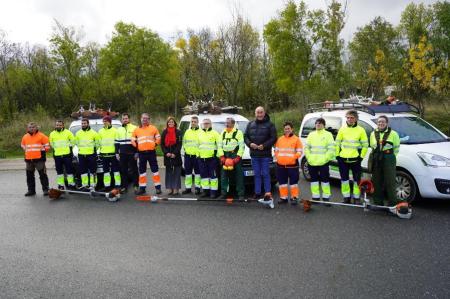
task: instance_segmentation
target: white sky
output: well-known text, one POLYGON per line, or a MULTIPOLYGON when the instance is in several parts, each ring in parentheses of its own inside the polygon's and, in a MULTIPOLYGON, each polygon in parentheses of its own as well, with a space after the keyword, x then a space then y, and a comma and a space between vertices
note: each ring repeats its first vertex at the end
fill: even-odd
MULTIPOLYGON (((29 0, 0 0, 0 30, 6 32, 7 40, 14 42, 48 45, 48 41, 52 33, 55 19, 65 25, 83 29, 85 33, 85 41, 95 41, 101 44, 107 42, 112 33, 114 24, 119 21, 131 22, 139 26, 144 26, 159 33, 164 39, 169 40, 175 36, 178 31, 185 32, 188 28, 196 30, 205 27, 215 28, 230 21, 233 8, 237 6, 244 16, 248 18, 255 27, 262 32, 264 24, 277 15, 278 11, 285 6, 285 0, 146 0, 29 0)), ((427 3, 437 2, 432 0, 416 1, 394 0, 348 0, 347 23, 342 33, 343 38, 349 41, 356 28, 364 25, 377 16, 382 16, 394 25, 398 24, 402 10, 411 2, 422 2, 427 3)), ((306 0, 308 7, 313 9, 320 8, 325 9, 330 0, 306 0)))

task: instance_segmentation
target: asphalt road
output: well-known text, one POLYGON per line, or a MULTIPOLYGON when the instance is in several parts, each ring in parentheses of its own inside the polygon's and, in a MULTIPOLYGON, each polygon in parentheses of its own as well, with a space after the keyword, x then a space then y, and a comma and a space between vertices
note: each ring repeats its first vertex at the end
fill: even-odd
MULTIPOLYGON (((310 213, 305 214, 300 207, 278 206, 272 210, 261 207, 255 203, 226 205, 222 203, 172 202, 154 204, 135 201, 131 193, 117 203, 109 203, 102 199, 71 195, 59 201, 50 201, 38 192, 38 196, 29 199, 22 195, 26 191, 24 170, 0 171, 0 298, 94 298, 136 298, 140 297, 167 298, 189 297, 194 298, 238 297, 243 298, 408 298, 448 298, 450 293, 450 202, 425 200, 414 205, 414 217, 410 220, 402 220, 381 212, 364 213, 361 209, 351 208, 314 206, 310 213)), ((309 196, 308 185, 302 181, 301 186, 304 198, 309 196)), ((55 181, 54 171, 50 170, 50 180, 55 181)), ((333 186, 333 193, 338 195, 338 189, 333 186)))

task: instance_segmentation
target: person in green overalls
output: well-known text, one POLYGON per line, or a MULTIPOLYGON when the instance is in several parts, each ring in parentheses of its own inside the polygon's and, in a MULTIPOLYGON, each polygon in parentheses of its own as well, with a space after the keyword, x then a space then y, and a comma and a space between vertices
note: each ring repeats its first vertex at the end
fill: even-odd
POLYGON ((235 127, 235 122, 234 118, 230 117, 226 119, 226 126, 221 135, 221 146, 218 150, 218 156, 220 157, 221 165, 226 167, 226 159, 232 159, 232 170, 225 170, 222 166, 221 172, 221 196, 224 200, 230 196, 229 191, 230 183, 234 181, 237 197, 240 201, 244 199, 244 179, 241 160, 245 149, 243 132, 235 127))
POLYGON ((400 139, 398 133, 391 129, 388 125, 388 118, 383 115, 378 117, 377 122, 377 129, 371 133, 370 140, 370 146, 373 151, 371 162, 372 164, 372 179, 374 186, 374 191, 373 198, 374 204, 380 205, 384 205, 384 199, 387 199, 388 206, 396 205, 399 201, 396 194, 396 157, 399 151, 400 145, 400 139))

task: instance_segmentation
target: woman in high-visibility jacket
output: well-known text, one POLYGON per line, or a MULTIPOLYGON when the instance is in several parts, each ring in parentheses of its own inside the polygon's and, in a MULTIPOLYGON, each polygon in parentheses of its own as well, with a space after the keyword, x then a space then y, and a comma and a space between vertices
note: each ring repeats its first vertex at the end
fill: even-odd
POLYGON ((370 145, 373 151, 372 158, 372 180, 374 184, 374 190, 373 199, 375 204, 382 205, 384 204, 384 194, 386 194, 388 206, 396 205, 399 201, 395 191, 396 187, 396 157, 399 151, 400 145, 400 139, 398 134, 388 126, 388 118, 383 115, 378 117, 377 122, 377 129, 371 133, 370 140, 370 145))
POLYGON ((330 177, 329 170, 329 162, 335 158, 335 144, 334 139, 331 133, 325 130, 326 121, 322 118, 320 118, 315 121, 315 126, 316 130, 309 133, 306 140, 305 150, 305 154, 308 164, 308 168, 311 179, 311 191, 313 200, 320 200, 321 197, 320 188, 322 189, 322 197, 323 201, 329 201, 331 194, 331 190, 329 181, 330 177))
POLYGON ((302 156, 303 146, 301 140, 293 132, 293 124, 290 122, 285 122, 284 126, 284 135, 278 138, 274 149, 277 162, 277 181, 278 179, 280 198, 278 203, 288 203, 288 198, 289 188, 290 186, 291 198, 291 204, 297 204, 299 195, 298 180, 299 182, 299 164, 298 159, 302 156))
POLYGON ((339 129, 336 139, 336 155, 338 163, 341 180, 341 191, 344 199, 344 203, 350 203, 352 194, 355 204, 360 204, 360 195, 359 184, 362 172, 361 163, 367 152, 368 148, 368 139, 366 131, 357 123, 358 119, 358 114, 356 110, 351 110, 346 113, 346 124, 339 129), (353 182, 353 186, 351 191, 350 185, 349 176, 350 171, 352 172, 353 182))

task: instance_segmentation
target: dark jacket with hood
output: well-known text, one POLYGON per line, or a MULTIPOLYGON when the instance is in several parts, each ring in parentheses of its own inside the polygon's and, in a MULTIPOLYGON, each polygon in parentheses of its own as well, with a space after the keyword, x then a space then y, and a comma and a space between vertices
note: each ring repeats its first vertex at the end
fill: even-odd
POLYGON ((182 166, 181 151, 182 142, 182 138, 181 131, 177 129, 176 130, 176 142, 174 145, 168 146, 165 145, 165 138, 167 133, 167 129, 164 129, 164 130, 161 135, 161 147, 162 151, 164 154, 164 166, 169 167, 182 166), (175 158, 169 158, 165 155, 168 153, 172 153, 175 154, 175 158))
POLYGON ((275 143, 277 139, 276 129, 274 124, 270 120, 269 114, 265 114, 264 119, 260 121, 256 119, 248 124, 244 136, 244 141, 246 145, 250 148, 250 157, 272 157, 272 147, 275 143), (263 144, 264 148, 263 150, 253 149, 250 146, 251 143, 255 143, 257 145, 263 144))

